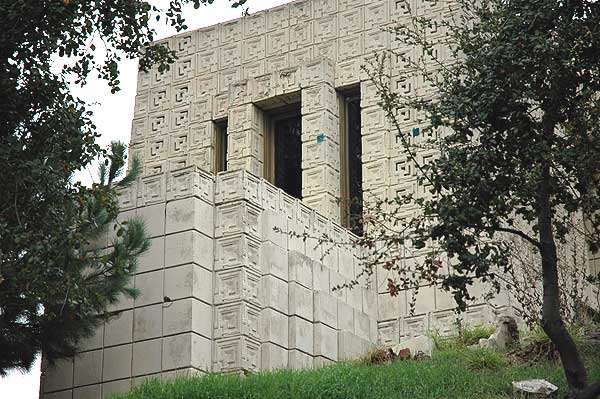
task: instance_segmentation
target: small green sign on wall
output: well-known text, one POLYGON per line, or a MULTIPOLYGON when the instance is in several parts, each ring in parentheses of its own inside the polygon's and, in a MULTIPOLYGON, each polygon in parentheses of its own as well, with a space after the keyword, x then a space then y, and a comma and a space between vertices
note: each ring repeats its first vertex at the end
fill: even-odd
POLYGON ((320 134, 318 135, 317 136, 317 143, 321 143, 324 142, 325 139, 324 134, 320 134))
POLYGON ((414 137, 418 137, 420 134, 420 129, 417 127, 416 127, 412 129, 412 136, 414 137))

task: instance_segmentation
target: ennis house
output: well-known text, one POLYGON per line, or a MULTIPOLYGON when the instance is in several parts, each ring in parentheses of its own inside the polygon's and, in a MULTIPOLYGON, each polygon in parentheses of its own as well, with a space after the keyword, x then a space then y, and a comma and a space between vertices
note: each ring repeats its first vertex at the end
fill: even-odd
MULTIPOLYGON (((124 300, 112 310, 122 310, 121 316, 103 325, 94 337, 84 342, 79 355, 43 372, 41 396, 47 399, 96 399, 127 389, 149 378, 167 378, 205 372, 252 372, 282 368, 315 367, 358 356, 377 344, 391 345, 433 329, 448 331, 456 321, 451 296, 428 286, 420 290, 414 315, 408 313, 407 292, 392 298, 386 291, 386 276, 383 269, 355 289, 336 291, 334 287, 354 277, 360 269, 357 252, 345 247, 328 250, 312 239, 304 240, 289 233, 321 236, 324 232, 342 241, 361 230, 354 217, 361 212, 360 200, 421 190, 412 167, 378 105, 374 88, 360 67, 377 52, 393 48, 410 57, 417 50, 399 47, 385 27, 409 16, 404 0, 299 0, 239 19, 169 38, 165 42, 180 57, 167 72, 139 73, 129 155, 142 159, 144 172, 138 183, 121 195, 122 218, 142 217, 152 238, 150 251, 141 258, 133 283, 142 293, 136 300, 124 300), (336 199, 359 198, 352 206, 336 199)), ((429 90, 422 82, 402 75, 396 57, 386 64, 394 90, 409 94, 429 90)), ((507 299, 475 304, 463 318, 474 323, 486 321, 509 309, 507 299)), ((411 0, 413 12, 438 17, 449 11, 445 0, 411 0)), ((409 109, 399 112, 407 132, 419 127, 419 116, 409 109)))

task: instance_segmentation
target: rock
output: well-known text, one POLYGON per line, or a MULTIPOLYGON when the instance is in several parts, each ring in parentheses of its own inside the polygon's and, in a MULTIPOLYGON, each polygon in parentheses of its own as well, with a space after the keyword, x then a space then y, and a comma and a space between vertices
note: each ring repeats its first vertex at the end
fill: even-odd
POLYGON ((434 341, 430 337, 424 336, 420 336, 408 340, 396 345, 392 350, 397 357, 401 351, 405 349, 409 349, 410 353, 415 355, 415 356, 421 352, 420 356, 423 357, 424 356, 431 357, 435 345, 434 341))
POLYGON ((409 348, 404 348, 400 350, 399 351, 397 355, 397 359, 402 360, 408 360, 412 358, 411 352, 409 348))
POLYGON ((493 336, 493 335, 489 338, 481 338, 479 341, 478 347, 486 349, 495 350, 499 347, 496 340, 493 336))
POLYGON ((518 345, 519 341, 519 333, 517 324, 516 320, 512 317, 508 316, 503 316, 499 318, 497 327, 496 332, 488 339, 495 339, 496 347, 501 350, 504 350, 518 345))
POLYGON ((512 382, 513 388, 513 398, 557 398, 558 387, 545 380, 539 379, 534 379, 530 380, 512 382))

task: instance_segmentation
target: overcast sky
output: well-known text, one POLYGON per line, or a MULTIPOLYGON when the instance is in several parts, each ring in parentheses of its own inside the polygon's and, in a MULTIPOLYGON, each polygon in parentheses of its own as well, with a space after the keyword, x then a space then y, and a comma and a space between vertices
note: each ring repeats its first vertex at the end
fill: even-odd
MULTIPOLYGON (((75 94, 92 105, 91 109, 94 113, 94 121, 101 136, 98 142, 104 146, 114 140, 129 142, 131 122, 133 115, 134 102, 137 79, 137 60, 131 60, 121 63, 121 91, 116 94, 112 94, 105 83, 92 78, 84 88, 76 87, 71 88, 75 94)), ((39 363, 36 363, 30 373, 24 374, 17 371, 10 373, 8 377, 0 378, 0 399, 37 399, 39 390, 39 363)), ((184 10, 184 14, 189 29, 192 30, 241 17, 241 9, 232 9, 228 0, 215 0, 213 5, 195 10, 191 6, 184 10)), ((287 3, 292 0, 249 0, 247 5, 250 13, 287 3)), ((156 25, 157 39, 163 38, 175 34, 174 29, 161 25, 156 25)), ((94 169, 80 174, 76 177, 87 183, 91 181, 91 176, 97 176, 94 169)), ((154 0, 150 3, 161 6, 168 6, 168 0, 154 0)))

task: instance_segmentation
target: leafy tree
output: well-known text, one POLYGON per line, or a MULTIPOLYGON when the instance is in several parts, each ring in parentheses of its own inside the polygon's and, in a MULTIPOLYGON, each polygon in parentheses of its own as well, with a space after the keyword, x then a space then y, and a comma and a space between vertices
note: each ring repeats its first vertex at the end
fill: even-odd
POLYGON ((598 251, 600 219, 600 3, 592 0, 458 0, 458 8, 432 18, 416 15, 407 1, 405 7, 413 14, 409 21, 392 30, 400 44, 392 53, 392 62, 407 79, 415 78, 425 83, 418 91, 406 95, 390 89, 389 54, 380 57, 367 68, 378 89, 382 106, 406 155, 419 172, 419 187, 416 194, 378 201, 366 216, 367 234, 357 242, 375 251, 364 273, 371 273, 375 264, 398 273, 387 283, 393 296, 401 289, 416 288, 425 280, 452 292, 459 306, 464 309, 470 299, 469 286, 477 281, 491 282, 498 290, 497 272, 511 270, 511 248, 502 242, 508 236, 517 237, 537 252, 543 283, 541 326, 558 349, 572 398, 593 398, 600 395, 600 382, 589 383, 583 360, 562 319, 557 260, 557 244, 563 244, 574 228, 572 221, 584 215, 589 219, 588 228, 579 232, 592 252, 598 251), (408 247, 423 255, 423 261, 412 267, 405 264, 402 250, 408 247), (419 128, 410 130, 399 116, 407 110, 422 117, 419 128), (437 154, 426 163, 420 155, 434 150, 437 154))
MULTIPOLYGON (((4 172, 0 178, 0 349, 0 375, 13 368, 29 369, 37 352, 43 351, 49 361, 72 354, 80 338, 90 334, 108 304, 113 303, 119 294, 134 295, 127 285, 135 265, 135 258, 147 245, 141 223, 134 221, 116 227, 115 245, 108 251, 96 251, 92 243, 113 226, 118 212, 116 191, 137 176, 139 169, 136 165, 120 182, 116 181, 124 165, 125 147, 116 142, 108 153, 96 144, 97 133, 86 104, 69 93, 69 80, 84 85, 88 76, 96 74, 107 82, 113 91, 119 90, 119 60, 140 57, 140 68, 146 70, 156 63, 162 69, 175 60, 174 52, 165 47, 151 44, 156 32, 150 27, 151 18, 161 19, 180 30, 186 28, 181 9, 187 3, 197 7, 213 3, 213 0, 171 0, 166 10, 159 10, 147 1, 85 0, 16 0, 0 2, 0 98, 0 164, 4 172), (72 181, 73 173, 85 168, 98 157, 104 157, 107 163, 101 171, 101 183, 88 188, 72 181), (57 72, 55 62, 60 56, 67 64, 57 72), (94 46, 102 42, 102 52, 94 46)), ((246 0, 233 2, 231 6, 241 6, 246 0)))

